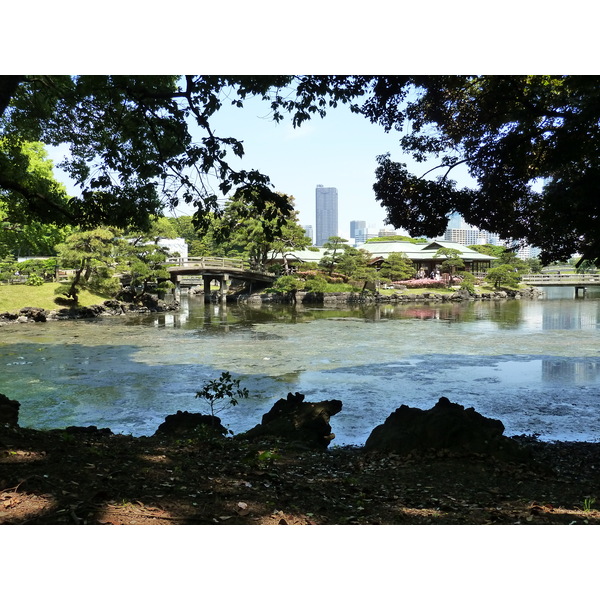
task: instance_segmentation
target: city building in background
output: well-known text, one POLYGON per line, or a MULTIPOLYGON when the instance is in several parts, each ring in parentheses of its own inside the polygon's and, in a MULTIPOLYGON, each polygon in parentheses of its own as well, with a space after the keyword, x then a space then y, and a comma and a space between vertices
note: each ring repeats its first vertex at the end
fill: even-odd
POLYGON ((461 229, 465 228, 465 224, 464 220, 459 212, 454 212, 450 214, 447 227, 449 229, 461 229))
MULTIPOLYGON (((455 212, 450 215, 447 228, 442 239, 446 241, 461 244, 465 246, 490 244, 500 246, 509 246, 513 244, 510 240, 502 240, 497 234, 488 232, 477 228, 466 223, 460 214, 455 212)), ((540 254, 540 250, 530 246, 523 246, 516 251, 517 256, 522 259, 535 258, 540 254)))
POLYGON ((313 242, 314 244, 314 235, 313 226, 311 225, 305 225, 304 228, 306 236, 310 238, 312 244, 313 242))
POLYGON ((366 230, 367 226, 366 221, 361 221, 355 220, 350 222, 350 237, 356 240, 357 234, 361 235, 364 234, 364 230, 366 230))
POLYGON ((377 236, 378 237, 390 237, 394 236, 399 235, 397 231, 397 230, 392 227, 386 227, 379 229, 377 236))
POLYGON ((364 243, 367 238, 367 234, 368 230, 366 221, 355 221, 350 221, 350 234, 351 242, 355 246, 360 243, 364 243))
POLYGON ((317 185, 316 190, 316 231, 315 246, 323 246, 330 237, 338 236, 338 193, 337 188, 329 187, 325 187, 322 185, 317 185))

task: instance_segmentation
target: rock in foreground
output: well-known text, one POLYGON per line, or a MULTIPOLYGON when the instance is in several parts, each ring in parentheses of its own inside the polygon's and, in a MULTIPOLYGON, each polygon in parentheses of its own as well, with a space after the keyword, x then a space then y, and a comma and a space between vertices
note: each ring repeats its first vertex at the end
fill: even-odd
POLYGON ((331 432, 330 417, 340 412, 342 408, 342 402, 338 400, 330 400, 318 402, 304 402, 304 395, 299 393, 293 394, 289 393, 286 399, 281 399, 277 401, 268 413, 264 414, 261 423, 238 437, 246 439, 254 439, 264 437, 274 437, 303 443, 312 448, 326 449, 331 441, 336 435, 331 432))
POLYGON ((18 425, 18 418, 20 406, 19 402, 10 399, 6 396, 0 393, 0 424, 7 424, 13 426, 18 425))
POLYGON ((163 423, 158 428, 154 435, 164 435, 173 437, 189 435, 198 428, 202 428, 207 433, 211 433, 218 436, 225 436, 229 431, 223 426, 219 417, 197 413, 190 413, 187 411, 178 411, 173 415, 168 415, 163 423))
POLYGON ((485 417, 478 413, 472 408, 465 409, 462 405, 450 402, 449 398, 441 397, 435 406, 427 410, 402 405, 388 417, 384 423, 373 430, 365 443, 365 451, 382 451, 401 455, 416 451, 445 450, 456 452, 494 454, 512 454, 519 451, 515 441, 503 436, 504 426, 501 421, 485 417))

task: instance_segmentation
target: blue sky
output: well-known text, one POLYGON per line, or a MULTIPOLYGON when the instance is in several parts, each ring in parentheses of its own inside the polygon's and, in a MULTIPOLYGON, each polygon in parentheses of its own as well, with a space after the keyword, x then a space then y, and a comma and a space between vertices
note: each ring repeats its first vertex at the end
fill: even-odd
POLYGON ((212 121, 215 135, 236 137, 244 142, 245 156, 237 164, 247 169, 255 168, 269 175, 276 191, 294 196, 302 225, 315 224, 315 189, 318 184, 338 189, 339 234, 348 236, 350 220, 363 220, 374 227, 383 227, 385 212, 375 200, 372 187, 375 180, 376 156, 389 151, 396 157, 400 157, 397 133, 386 134, 381 127, 370 124, 366 118, 352 113, 344 105, 330 110, 325 118, 316 117, 294 129, 289 119, 276 124, 268 115, 268 105, 259 101, 247 102, 243 109, 225 106, 212 121))

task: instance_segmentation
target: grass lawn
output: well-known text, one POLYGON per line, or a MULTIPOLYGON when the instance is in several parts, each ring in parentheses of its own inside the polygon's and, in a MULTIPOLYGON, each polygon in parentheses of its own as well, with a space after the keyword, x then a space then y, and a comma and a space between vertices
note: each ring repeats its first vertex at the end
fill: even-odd
MULTIPOLYGON (((0 312, 8 312, 17 313, 21 308, 28 307, 32 307, 43 308, 47 310, 64 308, 66 304, 60 304, 55 301, 56 297, 55 290, 59 284, 55 283, 46 283, 40 286, 29 286, 24 284, 8 285, 0 285, 0 312)), ((79 296, 79 301, 78 306, 87 306, 96 304, 100 304, 109 298, 90 293, 83 290, 79 296)), ((60 299, 67 300, 63 297, 58 297, 60 299)))

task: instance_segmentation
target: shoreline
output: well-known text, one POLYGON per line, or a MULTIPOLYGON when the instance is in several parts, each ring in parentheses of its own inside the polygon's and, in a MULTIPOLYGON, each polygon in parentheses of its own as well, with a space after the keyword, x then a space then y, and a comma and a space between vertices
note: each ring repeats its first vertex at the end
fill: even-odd
MULTIPOLYGON (((284 304, 288 305, 301 304, 314 307, 338 305, 377 304, 400 304, 421 302, 428 303, 451 303, 484 300, 533 300, 541 298, 544 294, 534 287, 522 290, 505 290, 472 294, 463 290, 444 294, 433 292, 410 294, 395 293, 390 295, 376 294, 363 294, 352 292, 330 292, 326 293, 298 292, 294 296, 278 294, 247 294, 231 295, 227 297, 227 303, 250 304, 254 305, 267 304, 284 304)), ((0 327, 9 323, 19 323, 91 319, 106 316, 120 316, 128 314, 146 314, 166 312, 173 312, 179 309, 179 301, 168 302, 148 294, 141 305, 114 299, 99 304, 82 307, 68 307, 50 310, 38 307, 27 306, 22 308, 17 312, 0 312, 0 327)), ((219 301, 211 299, 211 303, 219 301)))
POLYGON ((67 525, 488 525, 547 525, 600 524, 600 511, 596 510, 599 474, 594 467, 600 457, 600 443, 549 443, 528 439, 521 442, 531 450, 531 457, 523 460, 508 460, 476 454, 429 452, 401 456, 392 454, 366 453, 359 447, 334 448, 326 452, 301 450, 297 446, 274 441, 214 440, 187 436, 176 438, 107 436, 85 432, 48 431, 3 427, 0 463, 1 497, 0 524, 67 525))
POLYGON ((78 307, 69 307, 48 310, 43 308, 27 306, 16 312, 8 312, 0 313, 0 326, 10 323, 44 322, 51 321, 92 319, 104 316, 120 316, 130 314, 144 314, 168 312, 179 310, 179 303, 175 301, 169 303, 159 299, 155 296, 147 295, 140 304, 115 299, 107 300, 101 304, 78 307))
POLYGON ((327 293, 309 292, 296 292, 295 296, 278 294, 249 294, 236 296, 235 300, 240 303, 255 304, 269 303, 322 305, 331 304, 383 304, 388 303, 393 304, 413 302, 466 302, 478 300, 537 299, 543 296, 543 292, 534 287, 521 290, 500 290, 496 292, 484 292, 472 294, 465 290, 456 291, 451 293, 436 293, 435 291, 415 294, 408 293, 378 294, 364 294, 352 292, 331 292, 327 293))

